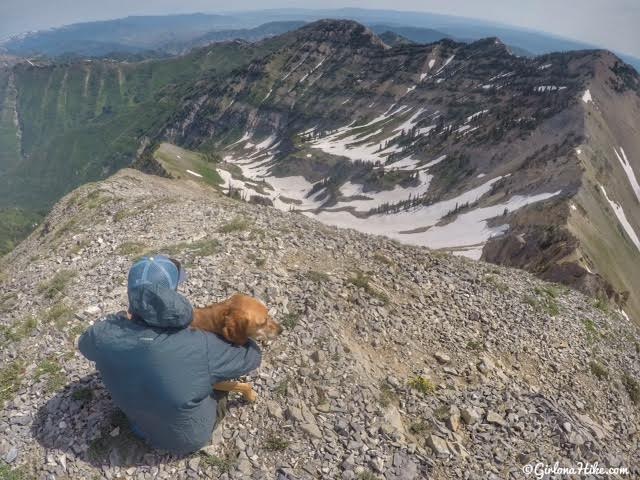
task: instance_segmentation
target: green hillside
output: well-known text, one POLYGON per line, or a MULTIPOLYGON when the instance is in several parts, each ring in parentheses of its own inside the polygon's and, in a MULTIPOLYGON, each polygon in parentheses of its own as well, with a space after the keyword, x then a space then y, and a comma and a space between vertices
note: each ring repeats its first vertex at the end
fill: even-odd
POLYGON ((265 56, 278 42, 253 45, 230 42, 195 51, 186 56, 166 60, 128 63, 86 61, 75 63, 34 66, 24 63, 0 73, 0 167, 4 172, 0 181, 0 209, 14 206, 30 209, 45 208, 70 190, 83 183, 103 178, 132 162, 143 139, 156 133, 168 120, 183 96, 188 95, 195 82, 215 83, 217 78, 245 65, 258 56, 265 56), (20 120, 20 134, 14 122, 16 115, 20 120))
POLYGON ((18 128, 16 124, 16 114, 15 107, 17 98, 14 79, 10 71, 0 69, 0 170, 1 173, 18 162, 20 158, 20 138, 18 128))

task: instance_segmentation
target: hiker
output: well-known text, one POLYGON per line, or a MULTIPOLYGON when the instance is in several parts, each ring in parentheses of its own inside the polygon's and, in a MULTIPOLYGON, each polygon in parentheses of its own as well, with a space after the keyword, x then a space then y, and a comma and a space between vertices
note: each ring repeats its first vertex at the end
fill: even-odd
POLYGON ((226 394, 212 391, 213 384, 242 376, 257 368, 261 362, 261 351, 254 341, 250 339, 244 346, 236 346, 212 333, 187 328, 192 320, 193 307, 187 299, 176 291, 186 275, 179 262, 163 255, 141 259, 131 267, 128 276, 129 311, 110 315, 97 322, 80 337, 77 347, 87 359, 95 362, 104 384, 111 394, 114 402, 128 417, 132 431, 154 447, 178 454, 190 453, 208 445, 221 407, 226 401, 226 394))

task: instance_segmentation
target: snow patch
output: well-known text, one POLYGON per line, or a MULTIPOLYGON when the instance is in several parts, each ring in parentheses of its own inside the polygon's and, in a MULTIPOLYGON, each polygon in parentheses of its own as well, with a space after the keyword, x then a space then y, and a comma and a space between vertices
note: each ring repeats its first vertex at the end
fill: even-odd
POLYGON ((190 174, 199 178, 200 178, 204 177, 202 175, 191 170, 187 169, 186 172, 190 174))
POLYGON ((490 191, 493 184, 504 177, 497 177, 452 199, 442 201, 434 204, 396 213, 372 215, 366 218, 358 218, 345 211, 322 211, 318 213, 305 212, 305 215, 314 217, 323 222, 340 227, 353 228, 363 232, 387 236, 410 244, 426 246, 431 248, 456 249, 460 254, 479 260, 484 243, 494 235, 503 233, 509 226, 503 225, 489 228, 488 220, 502 215, 505 210, 513 211, 530 204, 548 199, 561 193, 560 191, 529 196, 515 196, 506 202, 488 207, 478 208, 460 214, 451 222, 444 225, 437 226, 440 220, 460 205, 471 204, 490 191))
POLYGON ((620 223, 631 240, 635 245, 638 250, 640 250, 640 240, 637 235, 635 231, 628 220, 624 211, 622 207, 617 203, 609 198, 605 189, 601 184, 600 188, 606 199, 614 211, 614 212, 620 223))
POLYGON ((614 146, 614 152, 620 163, 630 183, 635 194, 637 199, 640 201, 640 185, 638 181, 631 165, 622 147, 620 147, 620 155, 614 146))
POLYGON ((583 93, 582 98, 583 102, 587 104, 593 101, 589 88, 583 93))

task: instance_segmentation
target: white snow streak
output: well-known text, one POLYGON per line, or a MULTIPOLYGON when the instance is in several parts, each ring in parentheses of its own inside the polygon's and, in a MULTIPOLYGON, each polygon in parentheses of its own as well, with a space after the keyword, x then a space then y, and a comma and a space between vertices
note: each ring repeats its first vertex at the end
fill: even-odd
POLYGON ((637 198, 640 202, 640 185, 638 181, 631 165, 628 160, 626 155, 622 147, 620 147, 621 156, 618 152, 614 146, 614 152, 623 168, 628 179, 637 198))
POLYGON ((640 240, 637 235, 635 231, 628 220, 624 211, 622 207, 617 203, 613 201, 609 198, 605 189, 601 184, 600 188, 606 199, 614 211, 614 212, 620 223, 631 240, 640 251, 640 240))

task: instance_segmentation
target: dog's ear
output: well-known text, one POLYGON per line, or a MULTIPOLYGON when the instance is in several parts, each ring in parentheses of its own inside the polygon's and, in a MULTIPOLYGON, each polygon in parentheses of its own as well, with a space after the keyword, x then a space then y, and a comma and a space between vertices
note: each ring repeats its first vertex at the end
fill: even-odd
POLYGON ((248 341, 249 338, 247 328, 248 330, 248 319, 233 310, 225 316, 225 325, 223 329, 223 336, 229 341, 237 345, 245 345, 248 341))

